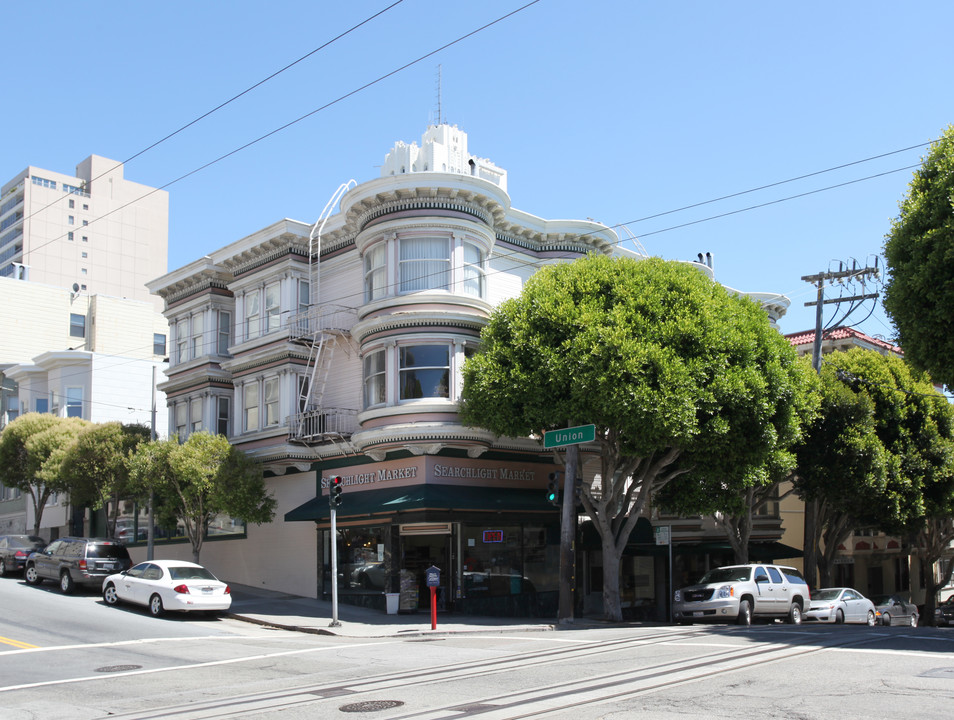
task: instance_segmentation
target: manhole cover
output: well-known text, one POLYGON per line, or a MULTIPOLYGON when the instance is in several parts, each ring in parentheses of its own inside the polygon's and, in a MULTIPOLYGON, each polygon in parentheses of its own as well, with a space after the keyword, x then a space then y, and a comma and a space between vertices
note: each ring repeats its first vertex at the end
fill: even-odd
POLYGON ((143 668, 141 665, 115 665, 113 666, 105 666, 96 669, 96 672, 101 672, 106 673, 130 671, 143 668))
POLYGON ((401 701, 387 700, 381 700, 377 701, 365 701, 342 706, 338 709, 343 712, 371 712, 399 707, 405 704, 401 701))

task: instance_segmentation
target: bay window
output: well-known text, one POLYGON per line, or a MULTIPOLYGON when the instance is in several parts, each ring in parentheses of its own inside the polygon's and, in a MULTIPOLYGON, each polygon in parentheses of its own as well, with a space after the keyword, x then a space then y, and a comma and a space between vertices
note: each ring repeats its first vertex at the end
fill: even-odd
POLYGON ((193 360, 204 355, 204 323, 202 314, 194 314, 191 319, 191 356, 193 360))
POLYGON ((431 397, 449 397, 450 354, 448 345, 417 345, 399 347, 399 400, 406 400, 431 397))
POLYGON ((216 351, 219 356, 227 356, 229 347, 231 343, 231 313, 227 311, 219 310, 217 320, 216 351))
POLYGON ((266 427, 278 425, 280 421, 279 383, 279 379, 276 377, 264 380, 264 423, 266 427))
POLYGON ((244 431, 249 432, 259 430, 259 383, 256 381, 246 382, 244 389, 243 397, 244 411, 244 431))
POLYGON ((260 290, 254 290, 247 293, 245 297, 245 339, 248 340, 260 336, 261 319, 260 290))
POLYGON ((281 319, 280 286, 278 282, 265 286, 265 306, 264 331, 266 334, 280 329, 281 319))
POLYGON ((364 358, 364 408, 386 403, 386 350, 379 350, 367 354, 364 358))
POLYGON ((401 293, 405 293, 436 289, 449 290, 450 278, 450 238, 400 238, 399 243, 399 288, 401 293))
POLYGON ((386 245, 381 243, 368 252, 365 258, 365 275, 366 301, 368 302, 382 298, 387 296, 386 251, 386 245))

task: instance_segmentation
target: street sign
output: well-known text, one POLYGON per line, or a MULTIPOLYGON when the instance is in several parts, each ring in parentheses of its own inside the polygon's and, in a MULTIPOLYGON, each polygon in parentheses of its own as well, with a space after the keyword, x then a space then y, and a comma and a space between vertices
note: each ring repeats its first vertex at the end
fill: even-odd
POLYGON ((670 526, 654 526, 655 542, 656 545, 670 545, 670 526))
POLYGON ((558 430, 544 432, 544 448, 546 449, 595 441, 595 425, 591 424, 558 430))

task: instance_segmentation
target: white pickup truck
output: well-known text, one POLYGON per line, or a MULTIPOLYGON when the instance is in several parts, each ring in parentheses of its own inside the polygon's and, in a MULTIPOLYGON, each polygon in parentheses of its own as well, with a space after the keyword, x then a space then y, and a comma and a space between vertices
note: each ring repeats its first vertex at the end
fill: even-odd
POLYGON ((673 616, 676 623, 709 622, 734 622, 748 626, 755 618, 782 619, 797 625, 802 621, 802 612, 810 603, 809 587, 801 574, 796 568, 767 564, 751 564, 716 568, 709 571, 697 584, 674 591, 673 616))

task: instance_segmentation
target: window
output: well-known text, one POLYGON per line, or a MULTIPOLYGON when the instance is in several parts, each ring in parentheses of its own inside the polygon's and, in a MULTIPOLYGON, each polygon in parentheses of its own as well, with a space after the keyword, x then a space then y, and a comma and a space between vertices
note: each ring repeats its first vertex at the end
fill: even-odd
POLYGON ((448 238, 402 238, 399 242, 399 260, 400 292, 404 293, 436 289, 448 289, 450 276, 450 243, 448 238))
POLYGON ((74 232, 72 231, 68 231, 68 240, 70 241, 74 241, 74 232))
POLYGON ((70 417, 83 418, 83 388, 79 387, 66 388, 66 417, 70 417))
POLYGON ((204 355, 204 343, 203 339, 204 329, 203 314, 196 314, 191 317, 192 330, 191 339, 191 349, 192 353, 191 357, 194 359, 204 355))
POLYGON ((279 380, 277 377, 264 380, 264 399, 265 427, 278 425, 280 421, 279 416, 280 407, 279 398, 279 380))
POLYGON ((75 208, 75 202, 73 199, 69 199, 68 202, 68 207, 71 209, 75 208))
POLYGON ((85 315, 70 313, 70 337, 84 338, 86 337, 85 333, 86 321, 85 315))
POLYGON ((405 400, 429 397, 448 397, 449 365, 449 345, 422 345, 400 347, 399 372, 400 399, 405 400))
POLYGON ((386 403, 386 350, 380 350, 367 354, 364 358, 364 404, 365 408, 386 403))
POLYGON ((175 405, 175 432, 180 441, 185 441, 187 434, 187 419, 188 405, 184 402, 180 402, 175 405))
POLYGON ((230 399, 227 397, 217 397, 217 404, 216 430, 219 435, 229 436, 230 399))
POLYGON ((88 242, 88 236, 82 236, 81 238, 82 242, 88 242))
POLYGON ((386 296, 386 246, 382 243, 369 251, 365 258, 365 277, 366 301, 369 302, 386 296))
POLYGON ((245 299, 245 338, 250 339, 256 337, 260 334, 260 290, 254 290, 246 294, 245 299))
POLYGON ((83 275, 87 275, 87 268, 81 268, 81 274, 83 275))
POLYGON ((465 242, 463 246, 464 255, 463 278, 463 289, 464 293, 477 297, 483 297, 484 293, 484 270, 483 266, 484 262, 483 253, 478 245, 473 243, 465 242))
POLYGON ((41 413, 49 413, 49 398, 37 398, 34 403, 34 408, 36 412, 41 413))
POLYGON ((32 184, 40 186, 56 190, 57 186, 57 182, 36 176, 31 176, 32 184))
MULTIPOLYGON (((88 253, 85 251, 81 252, 81 258, 86 258, 88 257, 88 253)), ((72 237, 70 238, 72 241, 72 237)), ((72 235, 72 233, 70 234, 72 235)))
POLYGON ((218 315, 217 342, 216 350, 218 355, 223 356, 228 355, 228 349, 231 343, 231 312, 219 310, 218 315))
POLYGON ((84 219, 82 222, 83 227, 84 226, 88 226, 88 221, 84 219))
POLYGON ((188 359, 188 319, 181 319, 176 325, 176 363, 185 363, 188 359))
POLYGON ((153 355, 164 356, 166 352, 166 334, 154 333, 154 340, 153 355))
POLYGON ((193 398, 190 403, 190 433, 200 432, 203 429, 202 414, 203 405, 202 398, 193 398))
POLYGON ((259 389, 257 380, 245 384, 243 397, 244 403, 244 432, 254 431, 259 429, 259 389))
POLYGON ((74 217, 73 215, 69 215, 67 221, 69 225, 74 225, 74 217))
POLYGON ((265 333, 269 333, 279 329, 281 317, 280 286, 277 282, 266 286, 265 291, 265 333))
POLYGON ((303 280, 298 280, 298 307, 297 309, 299 314, 304 313, 310 308, 310 282, 303 280))

